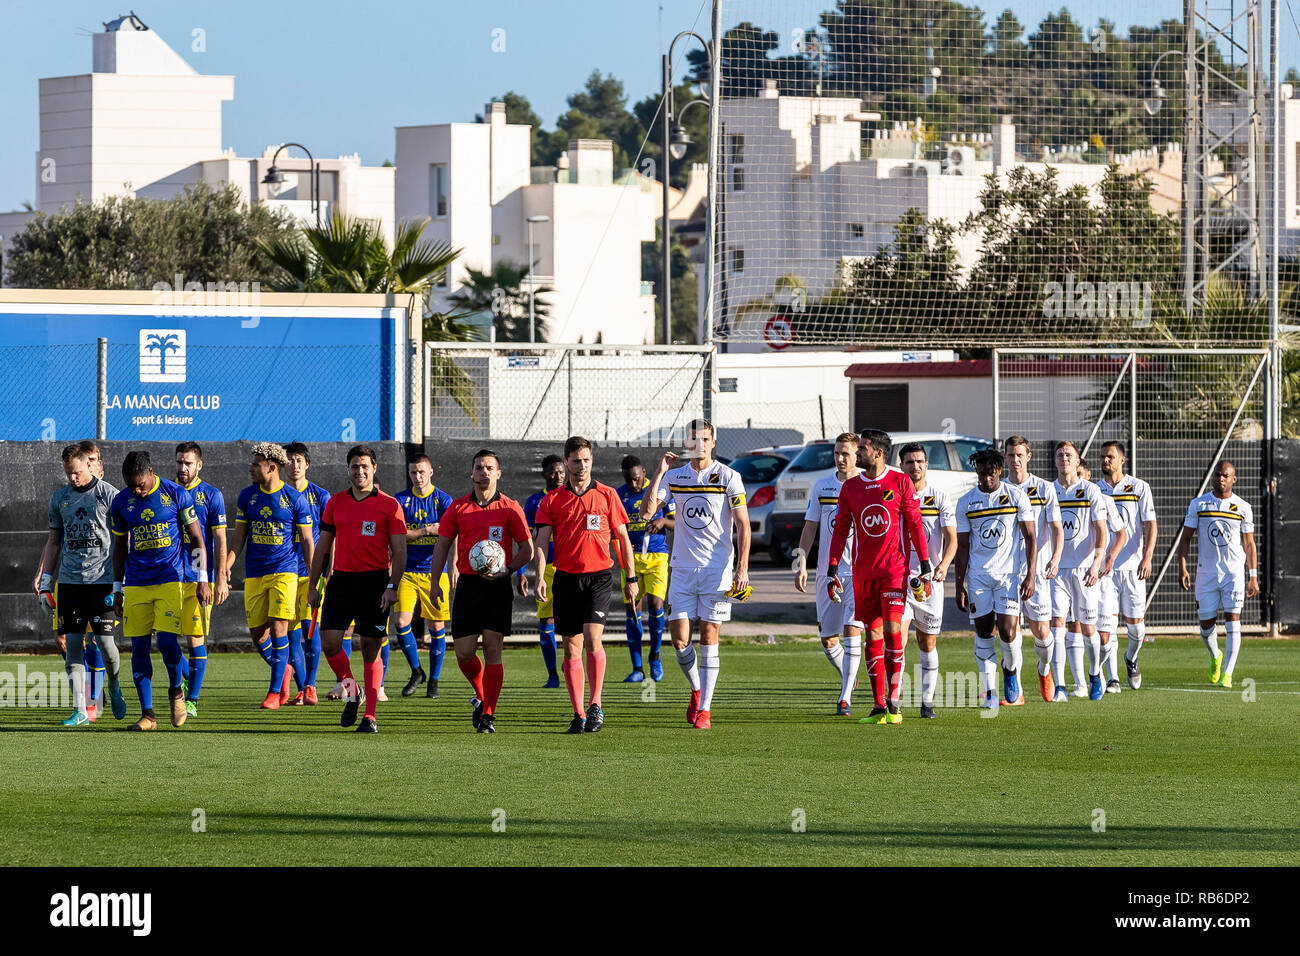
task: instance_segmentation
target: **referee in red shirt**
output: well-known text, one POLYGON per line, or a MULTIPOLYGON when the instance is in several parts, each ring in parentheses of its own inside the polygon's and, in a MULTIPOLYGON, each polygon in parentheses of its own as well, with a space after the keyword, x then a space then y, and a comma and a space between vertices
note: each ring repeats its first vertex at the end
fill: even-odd
POLYGON ((358 445, 346 454, 351 484, 347 492, 330 497, 322 514, 320 536, 311 562, 308 601, 313 610, 321 606, 319 582, 329 555, 333 552, 333 570, 319 623, 323 654, 344 688, 345 703, 340 722, 344 728, 354 724, 362 694, 351 672, 349 657, 342 650, 342 642, 349 625, 355 620, 355 634, 361 638, 365 688, 365 712, 357 732, 376 733, 375 709, 384 671, 379 655, 391 607, 397 602, 398 585, 406 565, 406 525, 403 510, 395 498, 380 491, 375 484, 376 454, 371 447, 358 445))
MULTIPOLYGON (((502 652, 504 637, 511 634, 514 573, 531 559, 533 547, 522 508, 516 501, 499 493, 497 486, 501 471, 499 458, 495 452, 484 448, 474 455, 471 475, 475 490, 453 502, 439 521, 439 537, 432 560, 435 569, 445 564, 453 538, 456 542, 459 579, 451 609, 451 630, 457 663, 474 690, 472 724, 478 733, 495 733, 494 717, 504 678, 502 652), (501 544, 507 558, 507 566, 496 573, 477 573, 469 563, 469 553, 476 544, 487 539, 501 544), (478 658, 477 651, 480 634, 483 642, 483 661, 478 658)), ((440 580, 433 574, 430 587, 432 600, 436 605, 441 598, 440 580)), ((527 595, 527 582, 521 575, 518 580, 521 593, 527 595)))
MULTIPOLYGON (((611 539, 617 538, 623 567, 633 569, 633 551, 626 528, 628 517, 616 490, 592 479, 592 442, 580 436, 570 437, 564 445, 567 483, 544 497, 536 513, 537 542, 535 551, 538 597, 545 601, 546 585, 544 576, 547 547, 553 536, 555 564, 553 597, 556 631, 564 640, 563 672, 575 714, 566 733, 598 732, 604 724, 601 697, 606 660, 602 639, 611 593, 611 539), (579 636, 591 678, 591 694, 584 719, 582 708, 584 677, 579 636)), ((638 590, 636 575, 629 573, 623 603, 635 606, 638 590)))

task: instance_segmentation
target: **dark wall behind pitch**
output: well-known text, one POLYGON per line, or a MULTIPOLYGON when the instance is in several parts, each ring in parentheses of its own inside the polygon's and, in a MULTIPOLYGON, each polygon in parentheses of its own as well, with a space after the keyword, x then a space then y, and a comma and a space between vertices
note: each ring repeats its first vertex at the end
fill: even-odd
MULTIPOLYGON (((48 500, 53 491, 66 481, 59 455, 64 443, 10 443, 0 445, 0 653, 52 649, 50 614, 42 612, 29 586, 48 530, 48 500)), ((504 442, 489 446, 499 453, 503 471, 501 492, 521 502, 541 487, 540 462, 547 454, 561 454, 562 446, 546 442, 504 442)), ((219 488, 226 498, 230 523, 238 493, 250 483, 251 442, 204 444, 202 477, 219 488)), ((434 483, 456 498, 470 492, 469 472, 473 454, 484 445, 477 440, 428 441, 423 447, 434 464, 434 483)), ((243 558, 236 563, 230 600, 214 611, 211 642, 218 646, 232 642, 243 649, 249 647, 242 602, 243 558)), ((175 480, 174 443, 104 442, 105 479, 121 488, 120 464, 128 450, 148 450, 159 475, 175 480)), ((332 493, 347 488, 346 453, 351 443, 312 443, 309 478, 332 493)), ((382 488, 392 494, 406 486, 406 455, 417 447, 396 443, 377 443, 378 477, 382 488)), ((664 449, 606 448, 595 447, 596 479, 615 486, 622 483, 619 464, 624 454, 636 454, 652 471, 664 449)), ((516 599, 516 631, 531 634, 532 603, 516 599)))

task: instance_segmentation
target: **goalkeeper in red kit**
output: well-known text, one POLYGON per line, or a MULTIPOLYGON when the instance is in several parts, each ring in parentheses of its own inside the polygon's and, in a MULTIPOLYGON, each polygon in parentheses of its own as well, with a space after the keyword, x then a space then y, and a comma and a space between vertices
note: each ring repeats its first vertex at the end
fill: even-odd
MULTIPOLYGON (((862 431, 858 457, 861 472, 841 485, 829 554, 841 556, 852 530, 852 575, 855 609, 867 633, 866 662, 875 698, 875 707, 861 723, 896 724, 902 721, 899 698, 904 652, 904 633, 901 626, 909 564, 903 543, 908 538, 919 557, 920 577, 928 593, 932 571, 919 503, 912 480, 900 470, 888 468, 887 461, 892 442, 887 432, 871 429, 862 431)), ((837 563, 829 564, 825 588, 831 600, 839 602, 841 590, 837 563)))

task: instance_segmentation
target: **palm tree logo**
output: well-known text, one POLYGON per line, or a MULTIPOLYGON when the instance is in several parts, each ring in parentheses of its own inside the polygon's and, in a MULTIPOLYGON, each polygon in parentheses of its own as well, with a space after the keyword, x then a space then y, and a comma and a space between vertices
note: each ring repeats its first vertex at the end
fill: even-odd
POLYGON ((176 334, 148 334, 146 345, 146 351, 159 353, 159 374, 166 374, 166 356, 169 351, 176 352, 180 351, 179 338, 176 334))

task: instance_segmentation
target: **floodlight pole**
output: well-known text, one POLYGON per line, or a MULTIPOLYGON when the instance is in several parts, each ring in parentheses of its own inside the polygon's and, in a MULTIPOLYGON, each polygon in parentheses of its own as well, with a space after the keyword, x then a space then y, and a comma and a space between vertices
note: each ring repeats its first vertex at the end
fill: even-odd
POLYGON ((672 128, 693 104, 702 103, 711 108, 713 99, 701 90, 701 99, 693 100, 684 106, 680 114, 674 114, 672 75, 672 57, 676 42, 686 36, 693 37, 701 43, 706 53, 710 81, 714 80, 713 74, 714 60, 712 46, 698 34, 688 29, 678 34, 671 43, 667 54, 661 57, 663 118, 662 169, 662 277, 661 284, 663 327, 663 344, 672 345, 671 304, 671 257, 670 186, 672 128))

